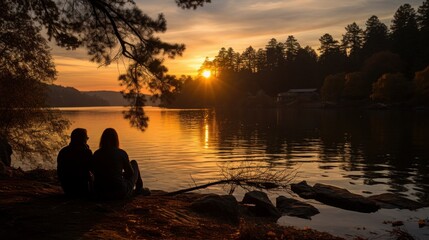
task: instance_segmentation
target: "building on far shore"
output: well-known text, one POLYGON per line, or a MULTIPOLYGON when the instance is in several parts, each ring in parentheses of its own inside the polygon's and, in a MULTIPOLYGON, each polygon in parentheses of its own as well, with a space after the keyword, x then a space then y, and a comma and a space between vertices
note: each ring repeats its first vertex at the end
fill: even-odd
POLYGON ((289 91, 280 93, 277 96, 277 104, 280 105, 293 105, 303 103, 308 103, 317 102, 321 99, 320 98, 318 91, 316 88, 310 88, 306 89, 290 89, 289 91))

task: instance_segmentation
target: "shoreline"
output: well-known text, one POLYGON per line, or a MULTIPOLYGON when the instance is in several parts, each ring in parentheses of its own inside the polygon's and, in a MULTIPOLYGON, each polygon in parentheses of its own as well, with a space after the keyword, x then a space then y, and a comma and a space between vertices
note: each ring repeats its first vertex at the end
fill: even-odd
POLYGON ((20 239, 24 238, 39 239, 51 239, 55 238, 68 239, 208 239, 331 239, 344 239, 330 234, 309 229, 299 229, 287 226, 281 226, 268 219, 241 215, 238 223, 229 223, 223 219, 195 212, 189 207, 193 202, 207 194, 187 193, 172 197, 162 195, 163 191, 152 190, 152 196, 137 196, 131 199, 99 202, 86 199, 69 199, 65 198, 56 178, 56 170, 35 170, 26 172, 14 169, 6 169, 6 173, 0 177, 0 216, 2 227, 0 234, 6 239, 20 239))

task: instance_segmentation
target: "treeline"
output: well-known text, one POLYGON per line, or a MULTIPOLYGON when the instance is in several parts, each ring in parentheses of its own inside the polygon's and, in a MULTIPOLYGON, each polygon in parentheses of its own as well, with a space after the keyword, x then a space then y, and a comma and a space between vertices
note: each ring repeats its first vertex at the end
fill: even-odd
POLYGON ((354 22, 346 26, 342 38, 338 40, 328 33, 320 37, 320 47, 316 50, 309 46, 302 47, 296 38, 292 35, 288 36, 286 40, 282 41, 272 38, 264 48, 256 49, 250 46, 241 53, 237 52, 232 48, 221 48, 214 60, 206 59, 200 70, 210 70, 212 74, 210 81, 202 77, 192 78, 183 76, 181 90, 175 97, 175 101, 168 106, 192 107, 229 106, 245 105, 249 103, 249 98, 268 95, 274 99, 277 94, 296 88, 319 88, 323 100, 338 103, 350 101, 371 101, 388 103, 407 102, 411 100, 413 104, 429 104, 429 32, 429 1, 425 0, 417 11, 408 4, 401 5, 395 13, 390 28, 381 22, 377 16, 372 16, 366 21, 364 29, 354 22))
POLYGON ((109 106, 110 104, 105 100, 99 97, 90 95, 83 93, 76 89, 71 87, 67 87, 56 85, 47 85, 47 105, 51 107, 75 107, 98 106, 109 106))

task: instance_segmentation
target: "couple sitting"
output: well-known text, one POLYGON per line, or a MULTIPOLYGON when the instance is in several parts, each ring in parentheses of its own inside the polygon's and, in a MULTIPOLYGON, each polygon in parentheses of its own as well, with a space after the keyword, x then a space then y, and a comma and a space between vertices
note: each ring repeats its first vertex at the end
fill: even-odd
POLYGON ((119 140, 117 132, 112 128, 105 129, 101 137, 99 148, 93 155, 87 143, 88 138, 86 129, 78 128, 72 131, 70 144, 62 149, 59 153, 57 159, 57 168, 58 176, 65 194, 72 197, 87 196, 93 195, 99 199, 121 199, 132 196, 134 192, 135 194, 143 193, 150 194, 149 190, 143 188, 143 183, 137 162, 134 160, 130 161, 126 152, 119 148, 119 140))

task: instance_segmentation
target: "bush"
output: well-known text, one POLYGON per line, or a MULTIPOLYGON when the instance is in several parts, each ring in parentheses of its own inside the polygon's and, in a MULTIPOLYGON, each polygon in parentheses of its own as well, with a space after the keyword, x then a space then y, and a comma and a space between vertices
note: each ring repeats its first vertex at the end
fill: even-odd
POLYGON ((375 101, 387 103, 391 103, 403 101, 407 99, 411 94, 411 82, 401 73, 388 73, 382 75, 374 84, 373 82, 371 99, 375 101))

